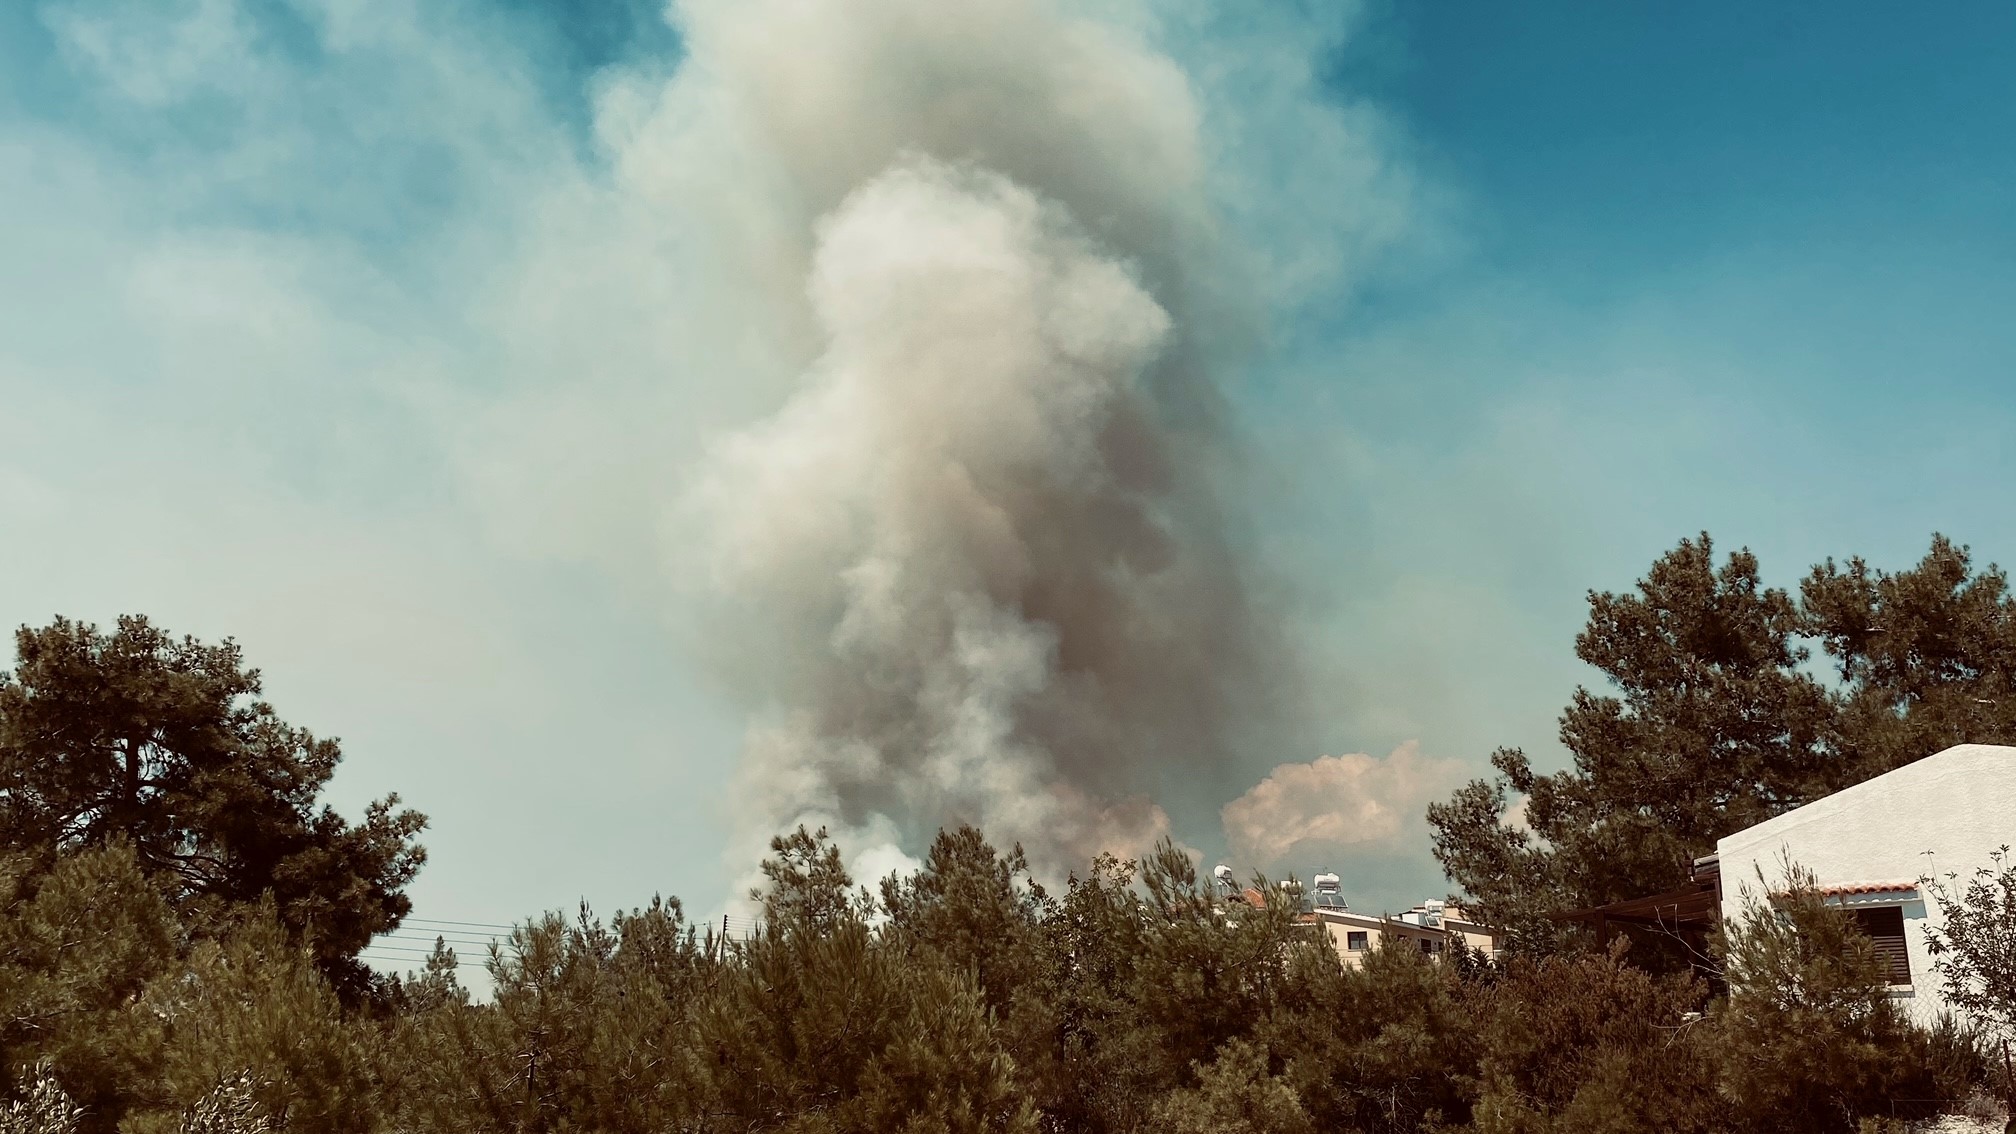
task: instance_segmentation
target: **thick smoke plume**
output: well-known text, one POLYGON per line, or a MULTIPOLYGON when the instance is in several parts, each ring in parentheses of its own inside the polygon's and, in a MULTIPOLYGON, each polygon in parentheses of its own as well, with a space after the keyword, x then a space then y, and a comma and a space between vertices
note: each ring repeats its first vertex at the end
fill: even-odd
POLYGON ((1217 386, 1248 314, 1229 298, 1247 287, 1215 235, 1198 104, 1186 75, 1122 24, 1074 17, 1038 0, 734 1, 677 8, 691 55, 653 114, 659 127, 692 138, 691 115, 716 124, 752 194, 741 224, 755 270, 777 296, 769 333, 806 342, 808 361, 779 410, 713 440, 689 496, 720 622, 714 632, 724 670, 758 705, 737 790, 747 842, 799 823, 831 826, 866 877, 900 865, 942 824, 975 822, 1000 842, 1021 841, 1044 873, 1059 874, 1102 850, 1136 854, 1173 827, 1160 801, 1198 818, 1249 781, 1238 754, 1284 718, 1289 654, 1255 582, 1265 578, 1226 516, 1224 478, 1235 462, 1217 386))
MULTIPOLYGON (((1224 804, 1278 763, 1318 752, 1257 529, 1297 512, 1279 491, 1255 517, 1252 454, 1224 407, 1254 360, 1274 360, 1269 406, 1316 409, 1291 336, 1383 250, 1415 238, 1415 191, 1374 110, 1349 104, 1330 81, 1355 0, 1309 4, 1141 0, 671 0, 669 22, 620 45, 572 18, 511 6, 374 0, 38 1, 57 101, 0 115, 0 225, 27 254, 0 261, 16 335, 2 337, 20 475, 0 471, 0 508, 92 570, 32 573, 23 592, 71 593, 122 560, 69 529, 146 533, 187 570, 134 577, 197 603, 216 631, 265 628, 335 673, 459 673, 469 712, 439 683, 401 678, 364 701, 398 698, 422 730, 386 725, 387 753, 453 731, 483 787, 463 791, 464 765, 428 761, 445 829, 488 840, 470 860, 516 866, 428 884, 474 917, 524 900, 497 887, 559 885, 565 857, 497 832, 603 808, 617 844, 666 817, 663 857, 684 860, 715 833, 694 811, 748 721, 732 864, 752 866, 767 835, 800 821, 832 824, 869 878, 962 819, 1024 843, 1053 876, 1101 847, 1133 852, 1162 831, 1209 847, 1224 804), (57 439, 145 421, 146 439, 107 450, 196 454, 174 469, 67 461, 57 439), (682 631, 700 622, 718 683, 702 693, 682 651, 663 648, 657 614, 682 631), (566 747, 598 754, 554 796, 522 797, 566 747), (269 588, 223 587, 215 562, 266 562, 269 588), (458 715, 502 731, 470 743, 458 715), (195 517, 185 500, 238 501, 195 517), (308 577, 331 601, 296 602, 308 577)), ((609 897, 640 883, 642 854, 598 858, 609 897)))
POLYGON ((972 820, 1056 863, 1100 849, 1138 850, 1169 827, 1160 807, 1128 796, 1144 760, 1205 756, 1231 706, 1219 662, 1239 663, 1241 593, 1227 557, 1184 527, 1185 485, 1174 469, 1179 447, 1155 401, 1154 372, 1172 346, 1171 319, 1122 263, 1102 253, 1058 206, 994 173, 911 159, 869 181, 824 222, 809 289, 829 348, 802 390, 778 416, 725 442, 707 492, 717 519, 721 580, 780 621, 771 631, 794 652, 776 661, 793 679, 780 693, 786 712, 750 738, 746 784, 767 823, 820 820, 881 842, 915 836, 914 824, 972 820))

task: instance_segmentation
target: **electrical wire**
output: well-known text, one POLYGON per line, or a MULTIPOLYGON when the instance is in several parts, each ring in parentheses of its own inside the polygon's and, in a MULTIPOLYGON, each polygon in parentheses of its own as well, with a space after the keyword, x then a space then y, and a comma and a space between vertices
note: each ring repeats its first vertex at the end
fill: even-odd
POLYGON ((405 924, 416 925, 439 925, 461 927, 497 929, 509 931, 519 928, 519 926, 506 924, 419 918, 415 917, 409 917, 403 920, 405 924))

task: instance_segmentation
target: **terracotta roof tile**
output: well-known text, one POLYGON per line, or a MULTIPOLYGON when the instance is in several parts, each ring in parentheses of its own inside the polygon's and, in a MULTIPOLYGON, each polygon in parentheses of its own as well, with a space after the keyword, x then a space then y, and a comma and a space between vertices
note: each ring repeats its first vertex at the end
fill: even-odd
POLYGON ((1917 881, 1905 881, 1901 882, 1877 882, 1853 883, 1818 887, 1818 893, 1829 896, 1849 896, 1865 894, 1901 892, 1914 892, 1917 888, 1917 881))

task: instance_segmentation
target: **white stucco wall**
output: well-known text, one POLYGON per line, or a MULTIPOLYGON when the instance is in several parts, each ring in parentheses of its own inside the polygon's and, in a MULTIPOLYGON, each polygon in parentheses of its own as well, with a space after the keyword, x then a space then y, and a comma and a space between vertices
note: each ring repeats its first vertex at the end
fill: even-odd
MULTIPOLYGON (((1724 838, 1718 843, 1725 919, 1741 915, 1744 888, 1756 893, 1759 868, 1771 889, 1782 884, 1784 856, 1813 872, 1822 887, 1911 882, 1927 874, 1959 873, 1963 879, 2003 845, 2016 845, 2016 747, 1961 744, 1724 838)), ((1936 906, 1915 889, 1903 905, 1906 943, 1914 988, 1907 995, 1913 1015, 1929 1024, 1943 1008, 1924 931, 1941 923, 1936 906)), ((1895 897, 1874 900, 1896 905, 1895 897)))

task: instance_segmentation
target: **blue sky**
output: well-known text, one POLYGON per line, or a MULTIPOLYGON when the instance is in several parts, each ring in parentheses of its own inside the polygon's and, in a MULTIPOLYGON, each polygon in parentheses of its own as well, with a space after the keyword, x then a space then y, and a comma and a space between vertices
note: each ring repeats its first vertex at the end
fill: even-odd
MULTIPOLYGON (((618 182, 596 117, 681 75, 683 43, 650 6, 620 2, 386 5, 185 0, 175 5, 51 2, 0 10, 0 621, 147 612, 177 631, 241 639, 284 717, 344 739, 343 805, 395 788, 434 817, 431 864, 415 891, 423 916, 498 921, 588 898, 604 908, 673 892, 707 912, 728 896, 725 805, 746 713, 721 691, 680 586, 664 577, 660 502, 708 431, 770 412, 791 382, 783 346, 723 338, 698 362, 691 346, 734 305, 703 232, 631 228, 569 202, 618 182), (699 365, 748 377, 704 389, 660 376, 699 365), (525 282, 567 279, 564 302, 525 282)), ((1321 749, 1253 755, 1253 780, 1277 764, 1403 745, 1471 769, 1500 743, 1558 762, 1552 719, 1586 673, 1570 653, 1587 589, 1625 587, 1666 547, 1697 530, 1757 550, 1778 583, 1830 554, 1901 567, 1940 529, 1990 560, 2014 560, 2010 383, 2012 74, 1999 52, 2016 14, 1979 4, 1920 18, 1891 6, 1461 4, 1378 7, 1341 26, 1325 5, 1259 5, 1239 16, 1165 18, 1156 41, 1199 87, 1205 137, 1229 184, 1258 186, 1228 230, 1290 263, 1298 246, 1330 258, 1270 302, 1260 347, 1226 385, 1250 465, 1245 530, 1296 594, 1321 749), (1313 95, 1371 142, 1377 174, 1336 183, 1302 131, 1308 107, 1209 70, 1225 46, 1319 79, 1313 95)), ((1391 901, 1437 883, 1423 845, 1365 851, 1364 888, 1391 901)))
MULTIPOLYGON (((1981 6, 1933 23, 1874 5, 1843 5, 1821 19, 1791 6, 1427 5, 1387 15, 1360 49, 1372 56, 1355 82, 1348 51, 1333 81, 1385 100, 1405 118, 1422 164, 1456 195, 1460 252, 1311 336, 1310 381, 1364 451, 1342 458, 1337 492, 1307 529, 1334 540, 1368 521, 1379 534, 1337 546, 1402 592, 1409 560, 1475 600, 1474 618, 1410 604, 1382 617, 1377 652, 1419 632, 1440 640, 1433 664, 1394 683, 1443 685, 1462 733, 1549 752, 1556 690, 1587 677, 1563 659, 1585 589, 1622 587, 1661 549, 1697 529, 1755 549, 1781 584, 1821 557, 1862 554, 1885 566, 1910 562, 1936 528, 1972 545, 1980 558, 2009 560, 2013 532, 1997 486, 2007 478, 2012 336, 1997 314, 2011 298, 2010 217, 1998 191, 2010 181, 2011 78, 1992 48, 2009 15, 1981 6), (1478 703, 1492 703, 1496 729, 1473 729, 1478 703)), ((1376 590, 1338 616, 1338 630, 1394 597, 1376 590)), ((1396 731, 1429 730, 1429 710, 1411 709, 1396 731)))

